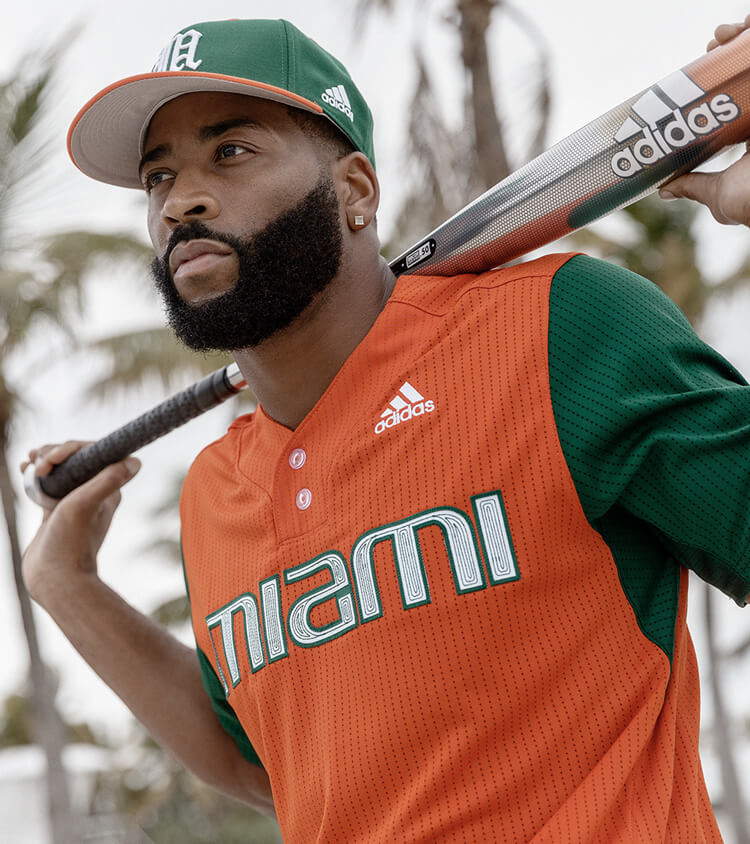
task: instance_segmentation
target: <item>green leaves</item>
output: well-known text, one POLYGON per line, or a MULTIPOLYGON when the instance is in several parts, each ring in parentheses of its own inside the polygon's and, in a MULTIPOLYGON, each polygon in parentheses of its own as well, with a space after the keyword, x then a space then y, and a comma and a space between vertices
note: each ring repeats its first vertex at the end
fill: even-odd
POLYGON ((173 386, 173 376, 177 373, 199 376, 210 372, 229 362, 231 358, 225 355, 210 355, 200 356, 178 343, 169 328, 157 327, 108 336, 90 344, 89 349, 104 353, 110 360, 110 368, 107 374, 90 387, 89 393, 99 397, 108 395, 114 390, 119 390, 137 385, 150 378, 159 378, 166 388, 173 386))

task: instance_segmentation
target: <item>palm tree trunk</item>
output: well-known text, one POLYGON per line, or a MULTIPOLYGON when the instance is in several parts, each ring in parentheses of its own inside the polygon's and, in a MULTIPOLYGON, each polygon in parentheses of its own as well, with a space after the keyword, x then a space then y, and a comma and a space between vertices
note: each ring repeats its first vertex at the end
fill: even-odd
POLYGON ((750 844, 750 835, 747 829, 747 816, 740 784, 729 731, 729 723, 722 691, 718 650, 716 645, 713 615, 713 606, 714 594, 711 588, 705 587, 705 617, 707 646, 709 654, 709 681, 711 689, 714 714, 714 728, 720 765, 723 793, 723 802, 728 818, 732 825, 736 844, 750 844))
POLYGON ((470 96, 475 135, 477 175, 484 191, 509 174, 510 169, 505 148, 504 137, 493 92, 487 45, 487 34, 493 8, 499 4, 499 0, 457 0, 462 61, 471 81, 470 96))
POLYGON ((4 436, 0 436, 0 494, 12 560, 14 577, 21 613, 23 627, 29 651, 34 716, 34 728, 36 740, 43 750, 46 758, 46 778, 51 841, 55 844, 74 844, 77 840, 73 815, 70 804, 67 779, 62 760, 62 750, 64 743, 63 725, 54 705, 54 686, 50 673, 41 658, 31 602, 22 580, 20 543, 18 538, 15 501, 15 495, 10 476, 7 457, 7 443, 4 436))

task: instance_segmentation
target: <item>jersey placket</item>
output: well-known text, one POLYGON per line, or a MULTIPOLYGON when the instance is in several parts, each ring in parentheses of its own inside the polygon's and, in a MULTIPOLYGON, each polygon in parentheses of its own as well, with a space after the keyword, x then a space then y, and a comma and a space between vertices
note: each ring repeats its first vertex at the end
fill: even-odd
POLYGON ((281 542, 308 532, 325 521, 330 502, 326 502, 326 473, 308 430, 292 436, 283 450, 278 460, 274 479, 272 495, 277 534, 281 542))

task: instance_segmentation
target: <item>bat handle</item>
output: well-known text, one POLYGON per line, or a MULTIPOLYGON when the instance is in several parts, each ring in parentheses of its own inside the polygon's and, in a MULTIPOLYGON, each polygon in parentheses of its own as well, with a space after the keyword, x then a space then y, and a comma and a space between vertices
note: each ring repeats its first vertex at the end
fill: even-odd
POLYGON ((236 362, 214 372, 182 391, 172 396, 145 413, 101 439, 83 447, 53 469, 49 475, 36 477, 33 465, 28 466, 24 477, 25 489, 30 498, 42 506, 50 507, 67 494, 90 479, 107 466, 123 459, 135 451, 231 397, 247 386, 236 362))

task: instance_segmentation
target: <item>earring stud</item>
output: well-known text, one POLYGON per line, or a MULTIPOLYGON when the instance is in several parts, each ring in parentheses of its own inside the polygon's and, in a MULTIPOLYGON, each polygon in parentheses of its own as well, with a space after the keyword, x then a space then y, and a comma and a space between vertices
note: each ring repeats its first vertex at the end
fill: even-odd
POLYGON ((355 215, 354 218, 354 225, 359 226, 363 226, 364 224, 364 219, 363 215, 355 215))

